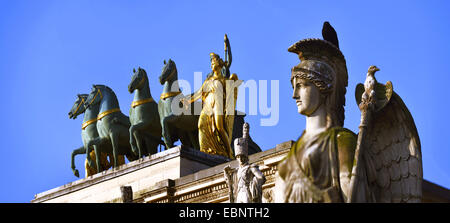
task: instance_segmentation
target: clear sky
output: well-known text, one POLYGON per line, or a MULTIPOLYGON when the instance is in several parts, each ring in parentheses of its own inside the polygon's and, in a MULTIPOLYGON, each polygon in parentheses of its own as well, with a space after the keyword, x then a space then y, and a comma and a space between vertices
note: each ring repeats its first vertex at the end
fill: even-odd
MULTIPOLYGON (((290 69, 299 62, 297 55, 287 52, 288 46, 303 38, 321 38, 322 23, 328 20, 337 31, 341 49, 346 58, 349 74, 345 126, 357 133, 360 115, 354 99, 355 85, 364 81, 369 65, 376 65, 382 70, 376 74, 380 82, 392 81, 395 90, 402 98, 414 117, 422 145, 424 178, 450 189, 450 124, 448 90, 450 81, 448 67, 450 56, 450 9, 448 1, 378 1, 369 4, 358 1, 174 1, 63 1, 2 1, 0 3, 0 92, 1 98, 0 121, 0 151, 3 158, 0 163, 0 202, 29 202, 36 194, 76 180, 70 168, 70 153, 81 145, 81 116, 76 120, 69 120, 67 115, 76 98, 76 93, 88 93, 93 83, 109 85, 117 94, 122 111, 127 115, 133 96, 126 91, 134 68, 141 66, 149 75, 151 91, 156 99, 163 89, 157 80, 165 60, 170 58, 176 62, 180 78, 193 83, 194 72, 203 72, 203 76, 210 71, 209 52, 215 52, 223 56, 223 35, 227 33, 231 43, 233 62, 231 70, 244 80, 279 80, 279 123, 274 126, 260 126, 261 113, 245 117, 251 126, 251 135, 264 151, 282 142, 297 139, 305 127, 305 119, 297 111, 290 84, 290 69)), ((75 163, 84 177, 84 156, 78 156, 75 163)))

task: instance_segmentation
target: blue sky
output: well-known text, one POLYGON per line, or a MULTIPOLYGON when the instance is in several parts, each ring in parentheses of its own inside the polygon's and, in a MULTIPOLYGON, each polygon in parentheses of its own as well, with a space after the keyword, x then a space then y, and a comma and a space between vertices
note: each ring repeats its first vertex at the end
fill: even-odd
MULTIPOLYGON (((450 73, 446 67, 450 56, 450 17, 449 1, 378 1, 372 4, 359 1, 252 1, 166 1, 162 2, 134 1, 1 1, 0 2, 0 92, 2 96, 0 114, 1 131, 0 138, 0 151, 3 158, 0 163, 0 202, 29 202, 36 194, 76 180, 70 168, 70 152, 81 145, 81 119, 69 120, 67 115, 78 93, 88 93, 93 83, 109 85, 117 94, 123 112, 127 115, 133 96, 126 91, 134 68, 141 66, 149 75, 151 92, 157 99, 162 89, 157 80, 163 65, 163 60, 171 58, 178 65, 179 77, 193 83, 193 72, 209 72, 209 52, 223 53, 223 36, 226 32, 230 39, 233 55, 232 71, 244 80, 279 80, 279 95, 280 117, 277 126, 259 126, 262 115, 249 116, 245 119, 251 124, 251 137, 265 150, 287 140, 295 140, 304 129, 305 119, 297 111, 290 84, 290 68, 299 62, 297 56, 286 51, 290 45, 303 38, 320 38, 323 21, 329 21, 337 31, 341 49, 346 58, 349 75, 345 127, 357 132, 360 115, 354 99, 354 91, 356 84, 364 81, 367 68, 374 64, 382 70, 376 76, 380 82, 392 81, 395 90, 402 98, 414 117, 422 145, 424 178, 450 189, 450 125, 448 87, 450 73)), ((84 177, 84 156, 77 156, 76 165, 84 177)))

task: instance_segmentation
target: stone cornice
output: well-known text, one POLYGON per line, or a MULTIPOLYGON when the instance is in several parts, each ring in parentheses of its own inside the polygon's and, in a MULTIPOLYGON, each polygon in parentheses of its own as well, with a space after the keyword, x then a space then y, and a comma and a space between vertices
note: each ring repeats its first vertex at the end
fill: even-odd
MULTIPOLYGON (((156 188, 138 196, 139 198, 134 201, 136 202, 155 203, 165 203, 170 201, 177 203, 213 203, 228 202, 228 188, 223 175, 223 171, 224 167, 229 165, 232 168, 237 168, 239 164, 238 165, 237 159, 229 162, 220 164, 216 166, 203 170, 197 172, 174 180, 172 197, 168 198, 163 196, 158 196, 158 191, 163 192, 160 188, 156 188)), ((261 170, 266 177, 266 182, 262 187, 267 190, 267 194, 271 193, 269 190, 273 187, 276 170, 276 165, 289 151, 294 141, 287 141, 276 146, 275 148, 254 154, 249 156, 249 162, 259 165, 261 170)))
POLYGON ((119 167, 110 169, 83 179, 78 180, 53 189, 35 195, 35 199, 30 202, 35 203, 43 202, 49 200, 95 185, 133 172, 147 167, 179 157, 180 157, 210 166, 214 166, 229 161, 229 159, 220 156, 207 154, 193 149, 178 146, 168 150, 119 166, 119 167))

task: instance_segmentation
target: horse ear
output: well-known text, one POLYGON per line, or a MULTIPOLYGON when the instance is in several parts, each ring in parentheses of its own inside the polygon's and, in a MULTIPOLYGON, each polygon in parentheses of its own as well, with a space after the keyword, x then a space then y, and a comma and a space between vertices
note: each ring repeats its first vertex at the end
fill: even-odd
POLYGON ((164 60, 164 64, 166 64, 166 60, 164 60))

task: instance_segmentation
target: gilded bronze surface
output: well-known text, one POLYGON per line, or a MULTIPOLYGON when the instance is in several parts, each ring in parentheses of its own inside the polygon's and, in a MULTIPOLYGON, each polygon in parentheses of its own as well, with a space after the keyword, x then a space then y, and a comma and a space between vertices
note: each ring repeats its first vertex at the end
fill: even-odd
POLYGON ((131 107, 134 108, 140 105, 145 104, 150 102, 154 102, 154 99, 152 98, 148 98, 144 99, 135 101, 132 102, 131 107))
POLYGON ((85 122, 83 122, 82 126, 82 130, 83 130, 88 126, 96 122, 97 120, 97 118, 93 119, 92 119, 85 122))
POLYGON ((101 113, 97 116, 97 120, 101 120, 103 118, 108 115, 116 112, 120 112, 120 109, 119 108, 115 108, 113 109, 112 109, 105 111, 101 113))
POLYGON ((160 99, 163 100, 167 98, 176 96, 182 93, 179 91, 175 92, 171 92, 163 93, 160 95, 160 99))
POLYGON ((227 78, 223 68, 226 68, 226 63, 215 53, 210 53, 212 72, 198 91, 194 93, 190 99, 188 99, 188 103, 192 103, 201 98, 203 106, 198 123, 200 150, 207 153, 220 155, 230 158, 234 158, 231 145, 235 108, 237 97, 237 88, 233 88, 227 81, 238 81, 237 75, 234 74, 227 78))

